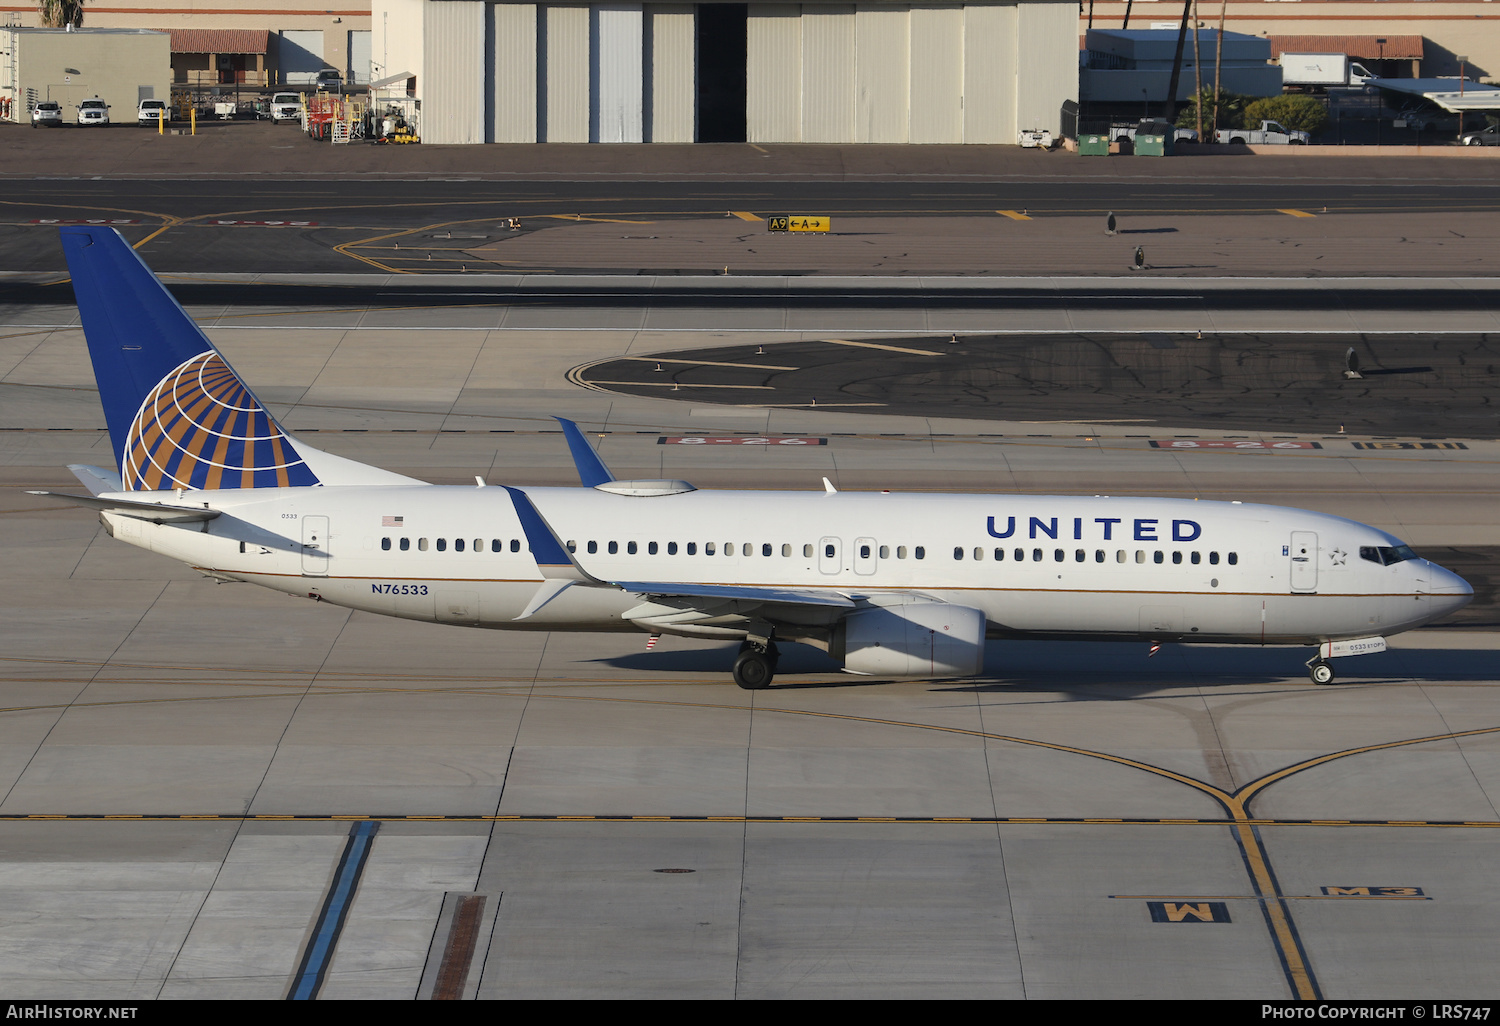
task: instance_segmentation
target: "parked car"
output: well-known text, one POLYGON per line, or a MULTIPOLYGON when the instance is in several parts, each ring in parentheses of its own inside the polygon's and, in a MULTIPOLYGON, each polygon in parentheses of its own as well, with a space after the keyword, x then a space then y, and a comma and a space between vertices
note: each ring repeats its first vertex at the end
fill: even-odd
POLYGON ((61 127, 63 123, 63 115, 61 105, 54 101, 44 101, 37 104, 31 111, 31 123, 33 128, 40 127, 61 127))
POLYGON ((270 105, 270 118, 274 123, 291 122, 299 121, 301 116, 301 95, 293 92, 280 92, 273 95, 270 105))
POLYGON ((137 119, 139 127, 156 126, 161 122, 170 120, 166 101, 158 99, 146 99, 139 102, 137 119))
POLYGON ((110 122, 108 113, 109 107, 102 99, 96 97, 82 100, 77 106, 77 112, 76 121, 79 126, 108 126, 110 122))
POLYGON ((1465 134, 1460 138, 1461 145, 1472 146, 1493 146, 1500 145, 1500 126, 1492 125, 1482 130, 1465 134))
POLYGON ((314 84, 318 90, 338 91, 341 87, 342 81, 340 72, 331 68, 325 68, 317 73, 314 84))

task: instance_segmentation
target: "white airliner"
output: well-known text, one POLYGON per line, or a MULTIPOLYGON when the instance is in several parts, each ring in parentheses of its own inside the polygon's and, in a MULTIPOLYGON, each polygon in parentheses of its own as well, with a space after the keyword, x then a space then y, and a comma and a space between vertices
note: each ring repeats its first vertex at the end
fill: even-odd
POLYGON ((732 676, 742 688, 766 688, 776 671, 778 639, 821 647, 850 671, 881 676, 970 676, 982 673, 986 637, 1318 646, 1308 668, 1317 684, 1334 680, 1328 658, 1383 651, 1385 637, 1447 616, 1471 600, 1471 586, 1382 531, 1341 517, 1272 506, 1173 499, 1070 496, 853 493, 724 491, 698 490, 679 480, 615 480, 573 423, 561 421, 583 487, 438 487, 319 451, 285 433, 123 239, 110 228, 80 227, 61 231, 119 470, 72 466, 91 494, 57 497, 96 508, 113 538, 180 560, 218 580, 247 582, 348 607, 419 620, 509 630, 663 633, 741 641, 732 676))

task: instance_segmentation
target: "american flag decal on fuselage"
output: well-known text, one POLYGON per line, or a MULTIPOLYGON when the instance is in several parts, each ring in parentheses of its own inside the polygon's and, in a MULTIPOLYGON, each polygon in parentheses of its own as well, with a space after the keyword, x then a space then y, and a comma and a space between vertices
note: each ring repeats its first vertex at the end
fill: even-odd
POLYGON ((131 426, 124 449, 122 475, 126 490, 212 489, 302 486, 320 483, 275 422, 217 353, 211 350, 195 356, 170 372, 146 397, 131 426))

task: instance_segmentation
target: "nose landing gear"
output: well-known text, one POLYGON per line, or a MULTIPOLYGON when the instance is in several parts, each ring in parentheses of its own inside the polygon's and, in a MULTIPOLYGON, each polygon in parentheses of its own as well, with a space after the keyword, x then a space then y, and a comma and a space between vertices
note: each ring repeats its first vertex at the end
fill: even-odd
POLYGON ((1319 685, 1325 685, 1332 684, 1335 679, 1335 673, 1331 664, 1325 661, 1320 656, 1316 656, 1307 663, 1310 678, 1313 683, 1319 685))

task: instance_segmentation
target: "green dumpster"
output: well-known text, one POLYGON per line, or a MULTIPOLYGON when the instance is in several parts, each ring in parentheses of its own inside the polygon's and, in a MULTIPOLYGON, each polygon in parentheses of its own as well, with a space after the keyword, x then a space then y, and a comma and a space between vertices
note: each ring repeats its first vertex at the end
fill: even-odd
POLYGON ((1175 131, 1172 125, 1161 121, 1142 121, 1135 134, 1134 154, 1142 156, 1166 156, 1173 154, 1175 139, 1175 131))
POLYGON ((1108 155, 1110 142, 1107 134, 1089 134, 1079 136, 1078 143, 1078 151, 1080 155, 1108 155))

